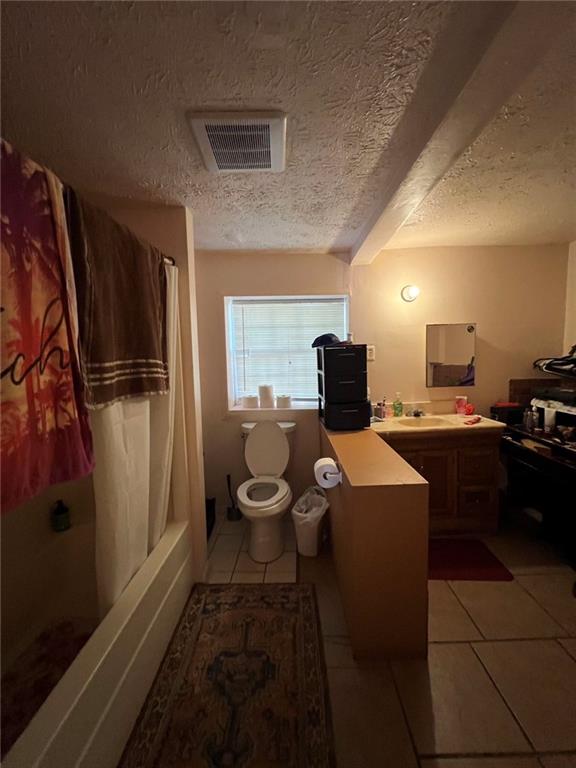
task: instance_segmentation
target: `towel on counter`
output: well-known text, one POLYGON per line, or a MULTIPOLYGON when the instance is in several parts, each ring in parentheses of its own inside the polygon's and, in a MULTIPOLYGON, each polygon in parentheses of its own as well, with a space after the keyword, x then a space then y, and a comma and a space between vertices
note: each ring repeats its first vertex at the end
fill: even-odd
POLYGON ((67 214, 78 303, 81 368, 84 381, 86 401, 90 407, 98 407, 130 397, 167 393, 169 387, 166 336, 166 278, 163 255, 156 249, 140 240, 126 228, 117 223, 106 213, 84 201, 72 189, 67 189, 67 214))
POLYGON ((2 511, 6 512, 33 497, 52 484, 77 479, 89 473, 93 467, 92 442, 87 413, 83 403, 78 354, 76 304, 61 182, 53 174, 17 152, 7 142, 1 141, 2 238, 1 251, 1 433, 2 511))

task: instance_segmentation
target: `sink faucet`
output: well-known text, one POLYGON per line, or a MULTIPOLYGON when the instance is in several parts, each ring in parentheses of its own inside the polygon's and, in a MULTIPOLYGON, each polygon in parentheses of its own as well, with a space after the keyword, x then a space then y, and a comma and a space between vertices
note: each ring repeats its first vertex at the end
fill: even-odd
POLYGON ((424 415, 424 413, 421 409, 415 408, 412 413, 413 417, 420 417, 424 415))

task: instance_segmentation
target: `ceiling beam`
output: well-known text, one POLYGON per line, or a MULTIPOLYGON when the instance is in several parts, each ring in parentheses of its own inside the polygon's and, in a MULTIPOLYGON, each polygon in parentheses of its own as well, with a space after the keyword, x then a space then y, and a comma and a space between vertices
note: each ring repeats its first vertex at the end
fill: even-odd
POLYGON ((498 111, 511 97, 549 49, 558 35, 575 21, 571 3, 468 3, 464 28, 462 15, 455 13, 441 35, 413 96, 386 150, 393 162, 374 215, 362 230, 351 252, 351 264, 356 265, 369 264, 386 245, 498 111))

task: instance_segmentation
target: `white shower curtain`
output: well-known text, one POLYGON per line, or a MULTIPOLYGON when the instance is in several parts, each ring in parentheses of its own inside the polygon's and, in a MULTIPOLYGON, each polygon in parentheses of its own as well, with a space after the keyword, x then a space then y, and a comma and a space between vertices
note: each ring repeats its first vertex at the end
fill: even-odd
POLYGON ((93 476, 96 513, 96 569, 100 614, 105 615, 159 540, 166 526, 169 501, 173 449, 176 363, 178 332, 178 272, 176 267, 167 266, 167 345, 170 385, 169 393, 148 398, 132 398, 115 403, 92 413, 91 420, 96 464, 93 476))

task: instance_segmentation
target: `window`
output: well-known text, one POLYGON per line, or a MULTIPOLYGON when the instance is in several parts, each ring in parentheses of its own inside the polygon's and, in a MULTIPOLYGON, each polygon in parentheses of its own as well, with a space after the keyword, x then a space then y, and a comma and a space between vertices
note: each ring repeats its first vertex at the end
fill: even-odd
POLYGON ((242 397, 248 395, 257 395, 259 385, 273 384, 275 395, 290 395, 294 401, 311 402, 317 399, 316 351, 310 347, 314 339, 323 333, 334 333, 341 339, 345 339, 348 331, 348 296, 280 296, 276 297, 225 297, 228 363, 229 406, 239 405, 242 397))

